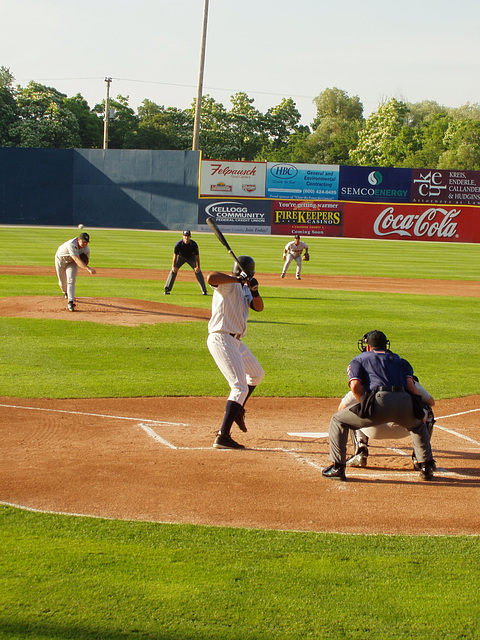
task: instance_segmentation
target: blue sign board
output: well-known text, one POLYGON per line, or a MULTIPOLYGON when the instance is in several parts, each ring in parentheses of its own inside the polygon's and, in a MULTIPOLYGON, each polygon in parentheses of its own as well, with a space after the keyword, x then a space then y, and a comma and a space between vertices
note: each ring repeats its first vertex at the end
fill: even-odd
POLYGON ((339 165, 320 165, 277 163, 268 162, 267 166, 266 187, 266 197, 278 199, 321 200, 338 200, 339 165))
POLYGON ((234 233, 267 234, 271 234, 271 204, 269 200, 237 199, 227 199, 221 200, 199 199, 198 222, 198 231, 210 231, 210 227, 206 223, 207 216, 213 218, 223 232, 234 233))
POLYGON ((412 169, 342 166, 340 171, 338 199, 342 201, 398 202, 410 202, 412 169))

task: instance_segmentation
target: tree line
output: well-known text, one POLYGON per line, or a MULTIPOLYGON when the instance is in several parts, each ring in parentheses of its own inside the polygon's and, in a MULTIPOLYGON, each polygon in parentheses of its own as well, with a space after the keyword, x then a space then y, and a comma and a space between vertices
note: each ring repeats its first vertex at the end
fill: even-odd
MULTIPOLYGON (((365 118, 363 106, 358 96, 349 96, 343 89, 327 88, 315 98, 316 114, 310 126, 300 124, 301 116, 292 98, 286 98, 263 113, 255 108, 253 99, 242 91, 231 96, 229 109, 207 94, 202 98, 200 146, 204 158, 321 164, 467 170, 480 170, 480 104, 468 104, 455 108, 447 108, 433 101, 410 103, 393 98, 385 99, 371 115, 365 118)), ((71 98, 53 88, 31 81, 26 87, 14 86, 15 79, 9 68, 2 66, 0 70, 0 147, 62 148, 103 148, 104 101, 91 108, 80 93, 71 98)), ((136 113, 129 105, 129 97, 119 95, 108 102, 115 115, 109 122, 109 149, 158 149, 181 150, 191 149, 193 136, 195 101, 189 109, 161 106, 145 98, 136 113)))

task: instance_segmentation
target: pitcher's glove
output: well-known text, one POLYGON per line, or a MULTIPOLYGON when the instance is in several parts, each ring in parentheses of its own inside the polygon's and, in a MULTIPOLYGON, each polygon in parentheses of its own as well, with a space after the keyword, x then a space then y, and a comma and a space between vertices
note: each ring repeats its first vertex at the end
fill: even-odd
POLYGON ((88 265, 89 261, 89 257, 88 254, 82 252, 82 253, 79 254, 79 257, 85 265, 88 265))
POLYGON ((305 261, 309 261, 310 259, 309 253, 306 252, 303 256, 302 259, 305 261))

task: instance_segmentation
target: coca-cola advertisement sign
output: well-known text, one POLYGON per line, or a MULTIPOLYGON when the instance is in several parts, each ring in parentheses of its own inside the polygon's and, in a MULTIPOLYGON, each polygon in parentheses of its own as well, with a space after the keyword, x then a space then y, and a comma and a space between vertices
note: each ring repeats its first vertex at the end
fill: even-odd
POLYGON ((395 205, 367 204, 361 205, 354 203, 346 204, 345 225, 345 236, 354 237, 395 239, 425 241, 458 242, 480 242, 480 208, 475 207, 416 205, 395 205))

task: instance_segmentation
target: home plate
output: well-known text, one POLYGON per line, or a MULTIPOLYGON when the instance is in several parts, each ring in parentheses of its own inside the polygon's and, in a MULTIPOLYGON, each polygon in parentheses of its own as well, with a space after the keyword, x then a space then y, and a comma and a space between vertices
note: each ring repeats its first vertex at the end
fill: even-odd
POLYGON ((321 432, 290 432, 286 435, 298 437, 315 438, 323 438, 328 437, 328 432, 325 433, 321 432))

